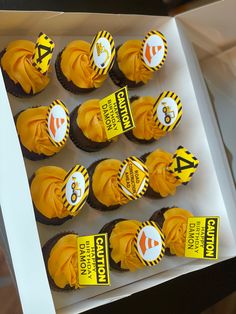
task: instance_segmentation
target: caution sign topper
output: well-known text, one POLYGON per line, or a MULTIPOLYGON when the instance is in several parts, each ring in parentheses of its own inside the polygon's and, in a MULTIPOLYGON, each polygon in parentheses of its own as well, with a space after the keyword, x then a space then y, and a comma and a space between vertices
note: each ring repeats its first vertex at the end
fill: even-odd
POLYGON ((154 30, 153 30, 149 32, 148 33, 142 43, 141 52, 140 50, 141 55, 141 59, 146 68, 151 71, 156 71, 160 69, 163 65, 166 59, 167 55, 167 42, 165 37, 161 32, 154 30))
POLYGON ((194 258, 209 259, 218 259, 218 238, 220 218, 218 217, 190 217, 188 219, 186 235, 185 254, 186 257, 194 258))
POLYGON ((135 126, 131 110, 130 105, 127 88, 126 86, 111 94, 100 101, 100 107, 102 118, 105 128, 106 133, 108 140, 118 135, 128 131, 135 126))
POLYGON ((135 238, 135 250, 139 258, 144 265, 149 266, 153 266, 160 262, 160 261, 164 255, 165 251, 165 246, 164 235, 155 222, 151 221, 146 221, 141 225, 137 231, 135 238))
POLYGON ((37 40, 35 47, 34 53, 32 59, 32 63, 35 68, 45 76, 49 68, 53 53, 54 48, 55 46, 54 42, 45 34, 41 32, 37 40))
POLYGON ((142 197, 148 188, 149 176, 148 170, 146 166, 141 160, 134 156, 131 156, 123 161, 119 170, 118 176, 117 181, 118 179, 118 185, 121 191, 128 199, 132 200, 137 199, 142 197))
POLYGON ((91 45, 90 52, 90 62, 93 69, 99 74, 104 75, 108 72, 110 71, 114 62, 115 54, 115 44, 112 35, 108 32, 104 30, 99 32, 97 32, 99 33, 95 36, 91 45))
POLYGON ((67 108, 62 101, 58 100, 54 100, 48 109, 47 116, 47 132, 49 136, 50 140, 55 146, 60 147, 64 145, 69 135, 70 122, 69 113, 68 109, 67 108))
POLYGON ((62 200, 64 205, 70 213, 73 216, 78 214, 78 213, 85 203, 89 193, 89 176, 86 168, 85 168, 81 165, 77 165, 71 169, 66 175, 64 179, 64 183, 62 189, 62 200))
POLYGON ((182 117, 182 104, 180 99, 174 92, 170 91, 164 91, 158 98, 154 105, 153 110, 154 119, 158 127, 164 131, 169 132, 171 131, 178 126, 182 117))
POLYGON ((77 238, 78 256, 78 281, 80 286, 99 285, 101 286, 110 285, 109 261, 108 260, 108 243, 107 234, 96 234, 98 235, 85 236, 77 238))
POLYGON ((181 183, 185 185, 190 181, 198 166, 199 162, 199 160, 190 152, 185 148, 181 146, 179 146, 176 151, 172 158, 172 160, 170 164, 167 168, 167 170, 173 174, 181 183))

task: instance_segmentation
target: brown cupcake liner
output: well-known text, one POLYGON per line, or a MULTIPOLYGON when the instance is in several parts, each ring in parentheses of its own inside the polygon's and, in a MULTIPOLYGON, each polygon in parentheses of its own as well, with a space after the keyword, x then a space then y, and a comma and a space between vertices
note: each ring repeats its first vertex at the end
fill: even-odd
MULTIPOLYGON (((164 215, 164 213, 170 209, 174 207, 175 206, 170 207, 166 207, 162 208, 159 210, 155 211, 149 219, 149 221, 153 221, 159 225, 157 226, 159 226, 161 230, 162 228, 165 220, 164 215)), ((166 247, 165 250, 165 255, 170 256, 176 256, 173 254, 171 254, 170 249, 166 247)))
MULTIPOLYGON (((18 136, 22 152, 23 156, 28 159, 32 161, 37 161, 46 159, 50 158, 56 154, 49 156, 42 154, 38 154, 34 152, 28 150, 22 143, 19 136, 18 136)), ((15 126, 18 117, 24 110, 22 110, 14 116, 15 126)), ((34 106, 36 107, 30 107, 32 108, 36 108, 40 106, 34 106)))
POLYGON ((121 266, 121 262, 117 263, 112 259, 111 254, 112 248, 111 250, 110 243, 110 238, 112 231, 117 223, 123 221, 124 221, 127 219, 119 218, 105 224, 99 232, 100 233, 106 233, 108 234, 109 258, 109 264, 112 269, 117 270, 123 272, 129 271, 126 269, 122 269, 121 266))
POLYGON ((87 203, 93 208, 97 210, 104 211, 109 211, 118 209, 121 205, 120 204, 111 206, 107 206, 103 204, 96 198, 92 188, 93 178, 93 174, 97 165, 102 161, 109 159, 107 158, 103 158, 105 159, 101 159, 93 163, 87 168, 90 180, 90 186, 89 195, 87 199, 87 203))
MULTIPOLYGON (((43 90, 40 92, 34 94, 32 90, 31 91, 30 93, 26 93, 19 83, 15 84, 14 82, 9 76, 6 71, 3 70, 2 65, 1 68, 3 77, 7 92, 11 94, 16 97, 21 98, 30 98, 42 92, 43 90)), ((0 52, 0 61, 6 51, 6 49, 5 49, 0 52)))
POLYGON ((89 139, 84 135, 82 131, 79 127, 76 121, 77 119, 77 114, 78 110, 81 105, 79 105, 71 112, 70 117, 70 122, 71 120, 70 127, 70 132, 69 134, 72 141, 75 145, 77 147, 87 152, 95 152, 100 150, 108 146, 112 143, 112 141, 100 142, 96 142, 89 139))
MULTIPOLYGON (((39 222, 46 225, 53 225, 58 226, 56 225, 61 225, 67 221, 73 218, 74 216, 69 215, 63 218, 53 217, 55 218, 49 218, 43 215, 37 208, 34 203, 33 198, 32 201, 34 209, 35 217, 37 221, 38 222, 39 222)), ((30 179, 29 180, 29 184, 31 188, 31 184, 35 176, 34 173, 30 179)))
MULTIPOLYGON (((152 199, 163 199, 163 197, 158 192, 154 191, 150 185, 149 183, 147 191, 145 192, 144 196, 152 199)), ((151 152, 150 152, 148 153, 147 153, 141 156, 140 159, 145 163, 148 156, 151 152)))
POLYGON ((57 77, 58 80, 65 89, 70 92, 74 94, 82 94, 89 93, 97 89, 95 88, 81 88, 75 85, 72 81, 68 81, 66 77, 63 73, 61 69, 61 55, 63 51, 63 49, 58 55, 56 59, 55 65, 55 69, 57 77))
POLYGON ((75 289, 69 285, 67 285, 63 288, 58 287, 50 275, 48 269, 48 262, 50 255, 50 253, 52 249, 59 239, 66 235, 71 234, 76 234, 77 236, 77 233, 73 232, 63 232, 56 235, 52 238, 46 242, 42 248, 42 251, 45 265, 48 279, 51 289, 55 291, 66 292, 68 292, 74 290, 78 290, 80 289, 75 289))
MULTIPOLYGON (((120 87, 128 86, 128 88, 136 88, 145 85, 142 81, 138 83, 137 83, 134 81, 132 81, 125 77, 125 76, 121 70, 120 71, 118 64, 117 59, 116 57, 112 68, 109 73, 110 77, 114 84, 120 87)), ((120 44, 116 49, 117 53, 121 46, 120 44)))
MULTIPOLYGON (((124 134, 127 138, 128 139, 133 142, 141 144, 150 144, 156 141, 154 138, 150 139, 151 140, 140 139, 134 136, 133 131, 133 129, 132 129, 124 133, 124 134)), ((136 100, 140 98, 139 96, 134 96, 130 98, 130 103, 131 103, 136 100)))

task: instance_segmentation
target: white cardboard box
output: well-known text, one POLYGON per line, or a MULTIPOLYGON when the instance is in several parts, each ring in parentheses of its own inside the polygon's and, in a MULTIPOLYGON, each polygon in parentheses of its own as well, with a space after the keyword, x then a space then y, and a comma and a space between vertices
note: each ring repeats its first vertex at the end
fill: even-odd
MULTIPOLYGON (((141 38, 151 29, 158 29, 166 35, 169 46, 169 52, 165 66, 155 75, 155 79, 146 86, 130 93, 130 95, 151 95, 156 96, 166 89, 174 90, 181 97, 183 105, 183 118, 180 126, 158 144, 150 144, 149 151, 159 146, 173 152, 180 143, 193 151, 200 159, 199 169, 191 183, 186 187, 181 187, 175 197, 159 201, 155 204, 145 199, 140 200, 139 211, 135 210, 136 203, 104 216, 86 206, 78 219, 59 227, 36 225, 27 179, 34 170, 42 165, 50 164, 61 165, 68 169, 80 160, 86 166, 92 161, 101 157, 111 155, 122 159, 131 154, 141 155, 148 149, 131 143, 122 153, 117 143, 112 148, 98 153, 87 160, 88 154, 78 150, 70 142, 61 153, 49 160, 37 163, 23 160, 12 115, 24 108, 37 104, 48 104, 56 98, 61 98, 71 110, 78 102, 91 97, 103 97, 117 89, 110 81, 93 94, 86 96, 72 96, 61 88, 53 73, 52 83, 45 92, 29 100, 22 101, 6 94, 1 75, 0 78, 0 102, 1 106, 0 123, 0 141, 1 153, 0 176, 0 202, 17 284, 24 313, 55 313, 55 307, 58 313, 77 313, 121 298, 151 287, 186 273, 209 266, 214 262, 166 257, 160 265, 123 276, 114 272, 111 277, 112 283, 111 287, 86 288, 80 291, 64 294, 51 292, 49 288, 41 252, 41 244, 58 232, 65 230, 76 230, 80 234, 97 233, 104 223, 117 217, 134 218, 141 220, 148 219, 153 211, 166 205, 176 204, 192 210, 195 215, 217 215, 221 217, 219 254, 219 261, 227 259, 236 255, 236 230, 231 226, 236 220, 236 196, 232 178, 214 114, 195 53, 186 35, 186 30, 190 35, 190 40, 196 38, 196 33, 190 21, 198 23, 202 21, 213 23, 222 12, 222 4, 226 11, 236 7, 233 0, 229 0, 183 14, 175 18, 167 17, 78 13, 38 12, 0 12, 0 49, 4 48, 7 42, 17 38, 34 39, 41 30, 54 39, 57 47, 55 54, 70 40, 78 37, 90 40, 98 30, 107 29, 112 33, 117 44, 129 38, 141 38)), ((123 136, 119 143, 126 145, 127 141, 123 136)), ((201 50, 201 58, 205 57, 201 50)))

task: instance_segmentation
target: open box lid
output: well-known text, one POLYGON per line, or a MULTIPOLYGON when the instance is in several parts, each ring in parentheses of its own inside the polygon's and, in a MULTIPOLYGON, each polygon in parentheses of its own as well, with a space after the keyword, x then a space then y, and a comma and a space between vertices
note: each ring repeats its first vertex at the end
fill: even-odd
MULTIPOLYGON (((19 211, 13 220, 9 212, 3 212, 7 235, 12 257, 15 274, 24 313, 53 313, 55 312, 47 279, 43 262, 34 215, 31 210, 32 206, 23 160, 15 129, 12 128, 13 122, 10 107, 2 112, 2 120, 4 124, 0 124, 0 143, 4 143, 3 147, 7 147, 8 152, 14 152, 3 159, 8 162, 0 164, 0 174, 5 180, 1 181, 0 190, 0 200, 2 208, 10 209, 15 206, 14 198, 19 201, 19 211), (21 216, 20 207, 28 209, 29 216, 26 218, 27 230, 31 237, 26 238, 24 233, 21 234, 18 226, 18 222, 25 218, 21 216), (26 256, 22 256, 21 250, 27 251, 30 246, 29 256, 32 257, 29 261, 26 256), (5 195, 9 194, 9 189, 14 190, 12 197, 7 199, 7 205, 5 195), (5 134, 7 128, 9 137, 13 141, 9 141, 5 134), (17 188, 13 189, 14 177, 17 184, 17 188), (19 246, 15 246, 16 233, 19 246), (11 169, 7 169, 9 164, 12 165, 11 169)), ((2 24, 7 22, 9 18, 13 21, 9 31, 13 30, 18 25, 23 25, 18 29, 19 34, 24 34, 25 30, 29 27, 31 21, 37 16, 37 22, 35 26, 35 30, 43 27, 47 29, 48 20, 53 17, 64 13, 54 12, 14 12, 4 15, 0 22, 0 30, 2 24)), ((229 205, 233 209, 235 205, 235 196, 232 192, 232 185, 230 173, 224 153, 224 149, 217 136, 213 135, 216 139, 211 148, 216 150, 216 156, 222 156, 220 161, 225 171, 225 177, 222 178, 222 183, 225 187, 228 201, 227 208, 229 205)), ((196 87, 195 94, 199 96, 198 101, 208 101, 209 98, 203 82, 198 79, 194 83, 196 87)), ((128 286, 126 294, 121 295, 117 292, 105 300, 100 299, 96 301, 96 306, 109 302, 138 291, 138 287, 131 289, 128 286)), ((193 72, 196 70, 201 75, 197 64, 193 59, 191 47, 187 44, 189 43, 183 39, 182 43, 186 50, 186 56, 189 52, 188 64, 193 72)), ((160 280, 150 279, 149 285, 143 287, 144 289, 179 275, 173 270, 169 276, 160 275, 160 280)), ((209 132, 213 132, 218 129, 212 112, 206 105, 206 114, 210 120, 213 127, 209 132)), ((145 28, 149 29, 156 17, 143 16, 145 28)), ((118 23, 114 22, 117 33, 124 34, 128 32, 126 27, 118 23)), ((93 27, 100 23, 104 24, 104 15, 95 15, 99 18, 92 20, 93 27)), ((3 87, 0 96, 0 103, 8 103, 8 97, 3 87)), ((61 29, 61 24, 52 25, 54 33, 61 29)), ((159 20, 167 21, 172 18, 166 17, 158 17, 159 20)), ((139 16, 131 16, 134 22, 139 20, 139 16)), ((75 25, 70 24, 72 32, 77 21, 73 18, 75 25)), ((186 270, 182 273, 191 271, 191 267, 187 265, 186 270)), ((0 86, 5 86, 0 75, 0 86)), ((207 267, 204 263, 199 268, 207 267)), ((236 216, 229 217, 235 220, 236 216)), ((70 13, 67 20, 71 19, 70 13)), ((4 150, 1 154, 7 154, 4 150)), ((181 32, 182 30, 181 25, 179 25, 181 32)), ((91 300, 91 305, 93 304, 93 300, 91 300)), ((86 304, 83 309, 86 310, 86 304)), ((82 18, 85 14, 81 14, 82 18)), ((34 28, 30 31, 34 32, 34 28)))

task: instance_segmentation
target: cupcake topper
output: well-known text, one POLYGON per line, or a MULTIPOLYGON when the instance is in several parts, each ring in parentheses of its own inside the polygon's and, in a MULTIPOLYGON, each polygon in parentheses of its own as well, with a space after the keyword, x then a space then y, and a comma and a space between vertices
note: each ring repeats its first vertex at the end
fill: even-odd
POLYGON ((104 75, 108 72, 109 72, 113 64, 115 56, 115 44, 112 35, 108 32, 103 30, 103 31, 98 32, 96 36, 95 36, 91 45, 90 52, 90 62, 92 67, 96 72, 96 73, 100 75, 104 75))
POLYGON ((149 177, 148 170, 144 163, 139 159, 137 157, 131 156, 123 161, 119 170, 118 177, 118 185, 120 189, 120 190, 128 199, 133 200, 137 199, 142 197, 146 191, 148 187, 149 177))
POLYGON ((35 47, 34 53, 32 59, 32 63, 35 68, 41 73, 45 76, 49 68, 54 48, 55 45, 53 41, 45 34, 41 32, 37 40, 35 47))
POLYGON ((197 167, 199 163, 198 159, 190 152, 185 148, 181 146, 179 146, 176 151, 172 158, 172 160, 170 164, 167 168, 167 170, 175 176, 182 184, 186 185, 191 179, 196 170, 197 167))
POLYGON ((100 109, 105 130, 108 139, 112 138, 130 130, 135 127, 134 121, 132 115, 128 93, 127 85, 104 98, 100 102, 100 109))
POLYGON ((66 175, 64 179, 64 183, 62 189, 62 200, 64 205, 67 209, 72 215, 76 215, 83 206, 86 201, 87 198, 89 193, 89 176, 86 168, 85 168, 81 165, 78 164, 69 171, 66 175))
POLYGON ((160 262, 160 261, 164 255, 165 251, 165 245, 164 236, 159 228, 155 222, 151 221, 145 221, 138 229, 135 238, 135 243, 134 245, 136 253, 142 263, 147 266, 153 266, 160 262))
POLYGON ((78 280, 79 286, 106 286, 110 285, 109 255, 108 235, 106 233, 102 234, 98 234, 86 236, 78 236, 77 240, 78 264, 78 280))
POLYGON ((152 71, 156 71, 160 69, 164 63, 166 59, 167 53, 167 42, 165 36, 161 33, 155 30, 151 30, 146 36, 142 43, 141 52, 140 50, 141 58, 141 59, 144 65, 148 70, 152 71))
POLYGON ((60 147, 64 145, 69 135, 70 122, 68 109, 66 107, 60 100, 54 100, 48 109, 47 116, 47 131, 50 140, 55 146, 60 147))
POLYGON ((158 127, 164 131, 169 132, 171 131, 178 126, 182 117, 182 104, 180 99, 174 92, 168 91, 164 91, 158 98, 154 105, 153 110, 154 119, 158 127))

